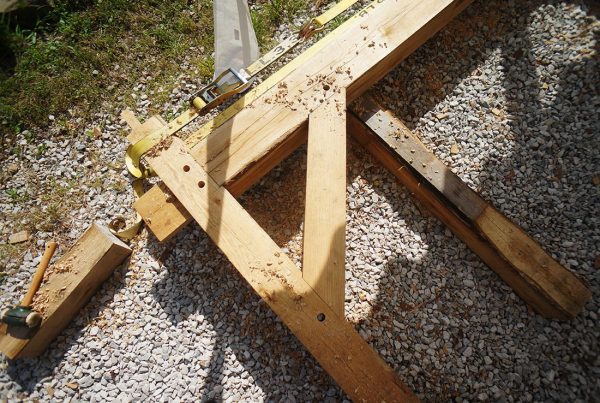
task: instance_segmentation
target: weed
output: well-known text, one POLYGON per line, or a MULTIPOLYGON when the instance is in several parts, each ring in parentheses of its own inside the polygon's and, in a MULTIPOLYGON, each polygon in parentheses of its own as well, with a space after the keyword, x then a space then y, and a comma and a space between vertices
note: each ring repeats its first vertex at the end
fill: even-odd
POLYGON ((40 156, 44 155, 48 148, 48 146, 44 143, 43 143, 39 145, 38 146, 36 150, 36 156, 40 157, 40 156))
POLYGON ((5 190, 5 192, 9 197, 13 203, 18 203, 27 202, 30 198, 29 194, 25 191, 22 195, 17 189, 13 188, 10 188, 5 190))

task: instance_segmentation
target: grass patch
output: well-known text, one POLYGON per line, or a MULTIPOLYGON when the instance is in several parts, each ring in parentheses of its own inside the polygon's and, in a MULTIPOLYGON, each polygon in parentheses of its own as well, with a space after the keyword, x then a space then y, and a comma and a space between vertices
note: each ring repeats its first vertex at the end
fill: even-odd
MULTIPOLYGON (((153 105, 160 105, 166 101, 178 75, 184 72, 180 64, 188 53, 199 83, 207 81, 213 74, 213 27, 212 0, 173 0, 164 2, 155 0, 53 0, 28 28, 24 28, 18 16, 5 15, 0 18, 0 41, 3 45, 2 52, 13 55, 14 65, 0 64, 0 114, 4 137, 14 137, 14 133, 30 127, 45 127, 49 122, 48 117, 53 114, 58 119, 88 116, 106 102, 118 107, 133 106, 136 102, 130 95, 133 85, 142 77, 149 77, 146 92, 153 105)), ((311 2, 307 0, 251 0, 251 14, 261 49, 272 46, 272 33, 281 23, 292 21, 295 16, 306 10, 311 2)), ((65 125, 64 134, 75 134, 81 127, 65 125)), ((11 144, 5 144, 7 149, 13 148, 11 144)))

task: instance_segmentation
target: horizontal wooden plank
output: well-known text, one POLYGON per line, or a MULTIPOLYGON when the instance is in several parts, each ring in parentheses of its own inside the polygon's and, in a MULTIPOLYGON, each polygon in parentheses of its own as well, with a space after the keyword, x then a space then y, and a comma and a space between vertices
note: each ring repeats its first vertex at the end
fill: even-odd
POLYGON ((302 278, 300 271, 227 190, 214 181, 210 175, 188 154, 183 143, 178 139, 173 139, 171 146, 149 160, 152 167, 239 272, 316 358, 323 367, 344 390, 350 396, 356 401, 385 401, 389 402, 416 401, 416 397, 399 379, 396 375, 344 319, 336 315, 331 309, 302 278))
POLYGON ((581 280, 554 260, 533 239, 484 200, 430 152, 404 124, 390 113, 381 109, 373 100, 363 97, 358 105, 354 105, 353 113, 349 114, 349 133, 395 175, 431 213, 439 219, 492 269, 526 302, 536 311, 546 317, 560 319, 570 319, 579 313, 591 296, 590 291, 581 280))

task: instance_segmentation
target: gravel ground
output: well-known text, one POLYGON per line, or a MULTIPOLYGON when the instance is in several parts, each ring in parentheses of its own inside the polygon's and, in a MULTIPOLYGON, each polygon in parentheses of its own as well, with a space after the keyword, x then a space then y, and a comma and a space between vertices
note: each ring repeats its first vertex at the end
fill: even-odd
MULTIPOLYGON (((600 290, 599 272, 600 240, 599 81, 597 3, 541 1, 479 1, 380 82, 373 91, 385 105, 406 121, 453 170, 541 243, 557 260, 585 279, 595 296, 600 290)), ((346 316, 411 387, 427 401, 600 401, 600 307, 595 297, 575 320, 568 322, 549 321, 536 315, 484 264, 435 219, 422 210, 396 181, 360 148, 352 146, 349 156, 346 316)), ((12 362, 0 359, 0 397, 6 400, 114 400, 343 401, 345 395, 246 284, 196 224, 190 225, 166 245, 159 244, 146 231, 133 243, 134 251, 129 267, 119 269, 41 358, 12 362)), ((94 219, 106 222, 116 213, 128 213, 127 178, 121 160, 124 151, 123 126, 114 110, 90 118, 90 128, 100 125, 103 135, 46 141, 47 151, 41 158, 35 156, 35 147, 23 143, 24 158, 2 161, 3 188, 29 189, 56 176, 56 187, 77 184, 62 197, 79 203, 68 224, 57 232, 66 249, 94 219)), ((300 254, 306 149, 300 149, 244 196, 241 201, 273 237, 298 263, 300 254)), ((41 231, 22 261, 5 269, 10 274, 0 286, 2 306, 16 302, 37 263, 42 244, 52 235, 41 231)), ((2 192, 0 199, 3 214, 25 212, 42 204, 38 196, 18 207, 2 192)), ((181 87, 173 91, 172 105, 181 105, 184 94, 192 89, 190 78, 182 77, 181 87)), ((2 222, 3 239, 13 230, 13 222, 2 222)), ((147 109, 149 101, 140 96, 140 113, 147 109)), ((143 81, 132 92, 143 94, 143 81)))

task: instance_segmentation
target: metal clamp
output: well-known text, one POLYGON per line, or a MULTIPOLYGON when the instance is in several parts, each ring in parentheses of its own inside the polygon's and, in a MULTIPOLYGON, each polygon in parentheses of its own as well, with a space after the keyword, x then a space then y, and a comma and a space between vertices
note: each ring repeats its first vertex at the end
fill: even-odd
POLYGON ((250 82, 246 76, 232 68, 225 70, 214 80, 191 97, 191 103, 200 110, 207 111, 219 105, 233 95, 243 92, 250 86, 250 82))

